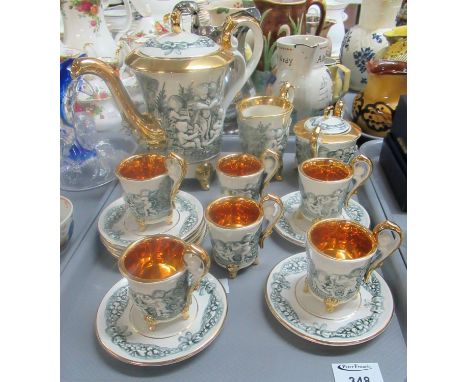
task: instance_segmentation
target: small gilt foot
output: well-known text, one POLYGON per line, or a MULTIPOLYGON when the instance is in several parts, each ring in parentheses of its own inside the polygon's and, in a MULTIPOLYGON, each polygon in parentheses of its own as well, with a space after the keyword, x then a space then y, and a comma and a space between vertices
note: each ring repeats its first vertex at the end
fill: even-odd
POLYGON ((228 273, 228 277, 232 279, 236 278, 239 268, 239 266, 232 264, 231 264, 227 266, 228 273))
POLYGON ((170 215, 167 217, 166 216, 166 221, 165 219, 167 225, 172 225, 172 214, 170 215))
POLYGON ((195 174, 196 179, 198 180, 203 190, 209 190, 210 188, 210 184, 212 175, 214 171, 213 172, 213 167, 210 163, 206 162, 203 163, 197 166, 195 174))
POLYGON ((148 330, 153 331, 157 330, 156 329, 156 321, 152 316, 148 315, 147 314, 144 318, 145 321, 147 325, 148 329, 148 330))
POLYGON ((189 318, 189 314, 188 309, 184 309, 182 312, 182 317, 184 320, 188 320, 189 318))
POLYGON ((303 292, 305 293, 309 293, 310 289, 309 291, 309 287, 308 283, 307 278, 305 278, 304 283, 303 292))
POLYGON ((253 265, 259 265, 259 256, 257 256, 253 263, 253 265))
POLYGON ((277 181, 283 181, 283 177, 282 173, 283 169, 283 163, 281 158, 281 164, 276 174, 275 175, 274 179, 277 181))
POLYGON ((326 307, 327 312, 333 312, 336 308, 338 304, 338 300, 335 298, 327 298, 323 300, 325 301, 324 302, 326 307))

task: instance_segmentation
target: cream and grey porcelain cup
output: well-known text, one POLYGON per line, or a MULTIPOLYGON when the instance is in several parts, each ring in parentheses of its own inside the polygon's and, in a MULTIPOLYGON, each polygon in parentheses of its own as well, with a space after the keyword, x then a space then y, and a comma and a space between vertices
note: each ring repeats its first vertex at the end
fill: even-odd
POLYGON ((355 298, 362 284, 369 282, 373 271, 380 267, 385 259, 398 249, 402 241, 402 231, 397 225, 389 221, 385 221, 379 224, 371 231, 367 228, 357 223, 340 219, 324 219, 313 224, 306 235, 306 248, 308 267, 304 287, 305 294, 311 292, 314 296, 323 302, 327 311, 332 313, 338 305, 348 303, 355 298), (389 240, 380 238, 381 231, 391 231, 396 235, 389 240))
POLYGON ((299 210, 306 219, 312 221, 329 218, 335 218, 341 216, 342 209, 347 206, 351 197, 365 181, 370 175, 372 171, 372 161, 363 155, 358 155, 348 164, 335 159, 327 158, 315 158, 304 161, 299 167, 299 182, 302 201, 299 210))
POLYGON ((259 158, 251 154, 243 153, 230 154, 219 159, 217 163, 216 171, 220 186, 222 195, 237 196, 245 196, 253 199, 258 200, 279 168, 280 163, 279 154, 267 148, 259 158))

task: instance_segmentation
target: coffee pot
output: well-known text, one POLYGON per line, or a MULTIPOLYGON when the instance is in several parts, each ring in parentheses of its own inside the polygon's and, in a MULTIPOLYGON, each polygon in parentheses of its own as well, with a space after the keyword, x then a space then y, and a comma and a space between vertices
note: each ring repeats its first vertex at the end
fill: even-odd
POLYGON ((262 32, 258 23, 253 17, 242 14, 228 16, 222 28, 221 36, 219 45, 210 38, 183 31, 180 26, 182 13, 179 9, 171 13, 170 19, 172 32, 161 36, 153 37, 147 40, 144 45, 135 49, 127 55, 125 62, 135 75, 141 87, 147 107, 148 113, 140 113, 132 102, 113 67, 100 60, 92 58, 80 58, 74 61, 71 70, 74 77, 86 74, 94 74, 102 78, 107 84, 117 104, 129 125, 148 149, 164 154, 171 151, 184 158, 188 164, 187 178, 198 178, 203 189, 209 189, 211 176, 221 148, 221 141, 225 112, 230 103, 246 82, 257 65, 263 49, 262 32), (251 59, 246 63, 244 56, 231 44, 231 36, 240 27, 246 27, 252 30, 254 45, 251 59))

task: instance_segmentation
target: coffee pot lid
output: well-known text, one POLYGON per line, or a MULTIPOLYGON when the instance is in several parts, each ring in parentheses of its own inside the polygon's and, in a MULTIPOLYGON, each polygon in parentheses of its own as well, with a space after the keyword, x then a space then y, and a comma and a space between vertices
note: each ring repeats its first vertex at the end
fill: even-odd
POLYGON ((170 14, 171 26, 172 31, 161 36, 153 36, 148 38, 143 45, 132 51, 127 57, 125 61, 131 68, 138 71, 155 72, 183 72, 214 68, 228 65, 233 60, 233 54, 228 50, 222 49, 217 43, 207 36, 201 36, 187 31, 183 31, 180 26, 181 14, 180 10, 175 10, 170 14))

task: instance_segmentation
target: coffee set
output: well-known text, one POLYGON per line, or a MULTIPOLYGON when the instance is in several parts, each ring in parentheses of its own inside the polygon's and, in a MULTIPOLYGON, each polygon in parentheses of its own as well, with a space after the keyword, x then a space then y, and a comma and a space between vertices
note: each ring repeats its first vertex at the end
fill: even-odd
MULTIPOLYGON (((356 142, 361 135, 360 126, 343 118, 343 103, 339 97, 350 82, 349 70, 334 61, 329 65, 344 73, 344 83, 336 90, 325 61, 328 42, 324 37, 301 35, 302 22, 296 26, 297 32, 277 40, 275 56, 264 57, 264 32, 255 18, 244 12, 230 12, 217 28, 219 35, 217 40, 182 29, 182 11, 177 6, 167 19, 171 31, 161 36, 149 36, 125 57, 125 64, 133 73, 141 87, 147 110, 142 111, 134 105, 114 66, 94 57, 76 57, 70 67, 71 76, 96 75, 106 83, 128 127, 139 141, 141 153, 124 158, 114 170, 124 195, 108 205, 99 216, 98 229, 100 240, 109 253, 116 258, 122 278, 106 293, 98 309, 96 320, 96 336, 105 350, 121 361, 140 366, 158 366, 182 361, 205 349, 221 332, 227 313, 227 299, 223 285, 209 272, 212 261, 222 268, 231 280, 258 263, 264 243, 275 229, 281 237, 307 250, 284 259, 273 268, 266 281, 265 294, 266 303, 274 317, 289 330, 308 341, 331 346, 348 346, 368 341, 382 332, 390 322, 393 312, 393 300, 389 287, 375 270, 399 247, 403 236, 400 228, 387 220, 370 229, 370 217, 364 207, 351 198, 372 173, 372 162, 358 151, 356 142), (245 98, 236 103, 241 152, 221 156, 222 129, 226 110, 256 69, 262 55, 264 71, 273 57, 278 61, 277 80, 266 95, 245 98), (291 126, 296 136, 296 154, 299 190, 280 197, 268 192, 270 181, 283 181, 283 157, 291 126), (184 179, 197 179, 204 190, 209 189, 215 173, 219 182, 219 196, 205 207, 196 197, 180 189, 184 179), (252 48, 249 60, 240 51, 235 31, 249 28, 252 48), (211 242, 211 254, 200 246, 207 232, 211 242), (304 63, 302 70, 290 65, 295 61, 304 63), (320 93, 319 99, 310 99, 311 93, 320 93)), ((316 34, 321 32, 325 19, 324 5, 318 1, 307 1, 319 5, 320 14, 316 34)), ((299 16, 303 18, 306 1, 287 5, 301 8, 299 16)), ((254 1, 259 8, 270 1, 254 1)))

